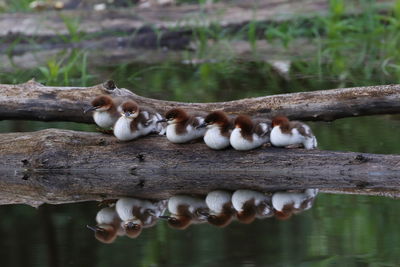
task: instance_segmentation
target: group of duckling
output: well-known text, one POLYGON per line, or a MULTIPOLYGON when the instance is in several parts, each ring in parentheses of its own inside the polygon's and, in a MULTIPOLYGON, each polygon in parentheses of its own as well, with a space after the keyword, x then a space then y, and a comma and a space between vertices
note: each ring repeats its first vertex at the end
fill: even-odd
POLYGON ((212 149, 219 150, 232 146, 235 150, 251 150, 269 142, 275 147, 289 147, 302 146, 307 149, 314 149, 317 145, 317 141, 309 126, 301 122, 288 120, 286 116, 277 116, 269 120, 252 120, 249 116, 239 115, 234 119, 230 118, 222 111, 214 111, 208 114, 192 115, 180 108, 173 108, 166 112, 165 117, 150 108, 140 107, 135 101, 118 97, 114 98, 108 95, 97 96, 92 102, 90 107, 85 112, 93 111, 93 119, 98 126, 104 128, 113 128, 113 133, 118 140, 129 141, 153 133, 166 134, 167 139, 173 143, 187 143, 202 137, 206 145, 212 149), (166 121, 167 127, 163 126, 166 121))
POLYGON ((173 196, 167 200, 156 202, 132 198, 122 198, 99 211, 96 216, 96 226, 87 226, 95 232, 95 237, 100 241, 106 243, 111 243, 115 240, 117 236, 127 236, 131 238, 135 238, 139 236, 143 229, 154 226, 159 219, 165 219, 170 227, 176 229, 186 229, 190 224, 208 223, 215 226, 224 227, 228 225, 234 220, 247 224, 251 223, 256 219, 261 219, 274 217, 278 219, 288 219, 294 214, 310 209, 318 192, 318 189, 307 189, 302 191, 290 192, 278 192, 271 194, 266 194, 251 190, 241 189, 232 193, 228 191, 220 190, 216 190, 208 193, 205 199, 187 195, 179 195, 173 196), (168 206, 168 212, 165 216, 165 211, 168 206))

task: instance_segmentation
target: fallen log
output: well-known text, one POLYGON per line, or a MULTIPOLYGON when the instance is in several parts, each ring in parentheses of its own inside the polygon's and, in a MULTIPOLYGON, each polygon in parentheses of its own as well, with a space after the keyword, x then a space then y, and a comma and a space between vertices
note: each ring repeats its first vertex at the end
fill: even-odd
POLYGON ((32 80, 24 84, 12 85, 0 84, 0 120, 11 119, 16 119, 50 121, 67 121, 89 123, 94 122, 89 114, 83 114, 83 110, 89 106, 91 99, 101 94, 109 94, 113 96, 126 96, 136 101, 141 105, 150 107, 163 114, 168 110, 174 107, 180 107, 194 111, 203 111, 222 110, 232 115, 245 114, 257 117, 270 117, 280 114, 285 115, 292 119, 305 120, 315 120, 330 121, 341 118, 355 116, 383 114, 394 114, 400 112, 400 85, 388 85, 348 88, 266 96, 225 102, 205 103, 188 103, 160 100, 148 98, 137 95, 126 89, 116 88, 115 84, 111 81, 91 87, 54 87, 42 85, 32 80))
POLYGON ((8 133, 0 135, 0 204, 11 203, 25 203, 36 206, 45 203, 62 203, 132 196, 149 199, 166 199, 172 195, 181 193, 204 194, 215 189, 234 190, 244 188, 265 191, 291 189, 318 188, 381 189, 387 190, 399 189, 400 155, 383 155, 362 153, 296 149, 282 149, 266 147, 246 152, 229 149, 222 151, 212 151, 202 143, 180 145, 171 143, 163 136, 149 136, 131 142, 121 143, 111 136, 98 133, 51 129, 28 133, 8 133))

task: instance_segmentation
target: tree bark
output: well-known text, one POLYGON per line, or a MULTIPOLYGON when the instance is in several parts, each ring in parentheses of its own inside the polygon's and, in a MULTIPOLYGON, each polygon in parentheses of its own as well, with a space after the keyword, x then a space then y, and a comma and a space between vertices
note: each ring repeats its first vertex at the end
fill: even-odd
POLYGON ((215 189, 235 190, 245 188, 263 191, 290 189, 319 188, 385 189, 390 190, 399 188, 400 155, 383 155, 362 153, 296 149, 282 149, 266 147, 246 152, 229 149, 222 151, 213 151, 202 143, 197 143, 180 145, 170 143, 164 136, 150 136, 129 142, 119 143, 115 137, 97 133, 49 129, 30 133, 9 133, 0 135, 0 203, 25 203, 36 206, 45 203, 60 203, 132 196, 149 199, 164 199, 178 193, 203 194, 215 189))
POLYGON ((111 82, 90 87, 56 87, 44 86, 33 81, 22 84, 14 85, 0 84, 0 119, 16 119, 50 121, 67 121, 89 123, 93 122, 90 114, 83 114, 83 110, 90 105, 91 99, 102 94, 109 94, 113 96, 124 96, 137 101, 140 105, 150 107, 163 114, 168 110, 175 107, 181 107, 191 111, 203 111, 222 110, 231 115, 245 114, 257 117, 272 117, 279 114, 287 116, 292 119, 305 120, 315 120, 330 121, 341 118, 355 116, 383 114, 394 114, 400 112, 400 85, 387 85, 349 88, 285 94, 243 99, 234 101, 210 103, 187 103, 159 100, 139 96, 126 89, 119 89, 111 82))

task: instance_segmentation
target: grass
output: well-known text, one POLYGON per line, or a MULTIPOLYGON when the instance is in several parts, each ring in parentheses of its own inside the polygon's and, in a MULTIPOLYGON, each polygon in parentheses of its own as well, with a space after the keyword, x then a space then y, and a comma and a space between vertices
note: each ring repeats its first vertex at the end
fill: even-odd
MULTIPOLYGON (((13 74, 0 72, 0 82, 23 82, 34 76, 39 81, 53 85, 75 85, 84 86, 112 78, 122 85, 141 93, 170 99, 189 100, 194 97, 200 101, 228 100, 238 97, 253 96, 293 91, 302 91, 359 85, 397 83, 400 78, 400 56, 398 49, 400 42, 400 1, 395 1, 392 9, 383 14, 369 1, 359 1, 359 16, 346 16, 348 5, 342 0, 331 0, 328 17, 303 18, 277 23, 261 23, 252 21, 238 30, 224 28, 215 23, 193 29, 193 38, 198 48, 195 52, 186 52, 187 61, 198 61, 202 63, 191 65, 165 62, 157 64, 127 64, 111 67, 89 67, 89 51, 75 50, 65 51, 50 59, 43 66, 27 71, 16 70, 13 74), (316 47, 315 52, 305 58, 300 57, 291 60, 289 80, 284 79, 266 62, 258 62, 257 43, 263 40, 277 47, 288 49, 300 38, 306 39, 316 47), (246 40, 253 51, 254 62, 243 62, 233 51, 231 43, 236 40, 246 40), (210 41, 222 44, 219 52, 209 48, 210 41), (224 97, 221 96, 220 88, 224 89, 224 97)), ((64 16, 62 18, 70 34, 63 42, 79 42, 87 38, 79 32, 79 20, 64 16)), ((12 49, 19 41, 15 40, 10 47, 8 54, 12 54, 12 49)), ((160 40, 162 31, 155 31, 160 40)))

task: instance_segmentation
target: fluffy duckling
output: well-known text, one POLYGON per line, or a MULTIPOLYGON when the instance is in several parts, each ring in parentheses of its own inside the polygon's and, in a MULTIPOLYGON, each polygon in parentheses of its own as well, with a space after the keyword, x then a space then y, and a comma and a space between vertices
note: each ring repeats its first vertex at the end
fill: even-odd
POLYGON ((84 114, 88 112, 93 111, 93 118, 95 122, 99 127, 104 128, 108 128, 112 127, 119 118, 120 114, 118 110, 119 105, 123 102, 123 98, 113 98, 108 95, 102 95, 95 98, 91 103, 91 107, 84 110, 84 114))
MULTIPOLYGON (((204 122, 204 117, 200 116, 192 116, 188 114, 185 110, 179 108, 175 108, 168 111, 165 116, 167 121, 168 125, 166 129, 166 135, 168 140, 174 143, 184 143, 203 137, 206 129, 198 127, 204 122)), ((166 121, 164 120, 160 120, 159 122, 166 121)))
POLYGON ((270 203, 272 201, 269 199, 271 198, 260 192, 251 190, 242 189, 234 192, 232 196, 232 203, 234 208, 237 212, 237 218, 240 222, 248 224, 252 222, 257 218, 264 218, 273 216, 273 210, 270 203))
POLYGON ((116 210, 122 222, 121 224, 127 236, 131 238, 135 238, 141 234, 143 228, 151 227, 155 224, 159 217, 164 211, 166 207, 166 203, 153 203, 149 201, 133 198, 122 198, 117 201, 116 206, 116 210))
POLYGON ((207 127, 207 130, 204 136, 204 141, 208 147, 212 149, 219 150, 227 148, 230 144, 230 137, 233 127, 233 125, 230 120, 224 112, 220 111, 214 111, 206 116, 204 123, 200 127, 207 127))
POLYGON ((294 214, 301 213, 299 212, 305 211, 311 208, 314 200, 318 192, 318 189, 307 189, 302 192, 277 192, 273 194, 272 199, 272 203, 274 210, 276 218, 284 220, 288 219, 294 214))
POLYGON ((161 115, 151 110, 143 108, 139 108, 138 104, 131 100, 124 102, 120 107, 122 116, 118 119, 114 126, 114 134, 116 138, 122 141, 127 141, 135 139, 141 136, 147 135, 153 132, 159 132, 159 133, 163 131, 163 126, 157 122, 162 119, 161 115))
POLYGON ((283 116, 278 116, 273 118, 272 123, 273 128, 270 135, 271 142, 272 146, 283 147, 295 145, 303 145, 305 149, 313 149, 317 147, 317 142, 316 138, 313 134, 309 126, 303 123, 296 121, 289 121, 287 117, 283 116))
POLYGON ((118 235, 122 235, 125 233, 121 227, 121 221, 114 207, 105 207, 98 212, 96 216, 96 226, 86 226, 95 232, 95 236, 98 241, 105 243, 113 243, 118 235))
POLYGON ((173 228, 182 230, 187 228, 190 224, 195 223, 201 223, 206 222, 208 213, 209 213, 207 206, 204 200, 202 199, 185 195, 179 195, 171 197, 168 201, 168 208, 170 215, 168 216, 160 216, 158 218, 167 219, 168 225, 173 228))
POLYGON ((209 214, 207 217, 207 221, 211 224, 220 227, 224 227, 230 224, 236 213, 235 209, 234 209, 231 201, 232 193, 226 191, 220 190, 216 190, 207 194, 206 201, 205 199, 207 205, 209 209, 209 214))
POLYGON ((255 123, 247 116, 243 115, 239 115, 234 121, 235 127, 230 136, 230 143, 234 149, 239 150, 250 150, 256 148, 269 141, 269 136, 270 128, 269 121, 256 121, 255 123))

